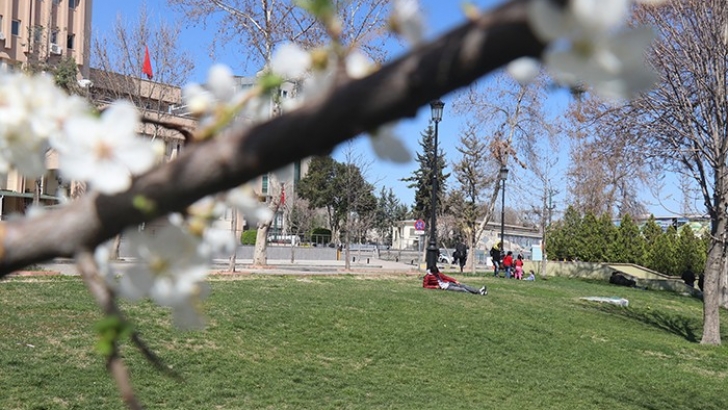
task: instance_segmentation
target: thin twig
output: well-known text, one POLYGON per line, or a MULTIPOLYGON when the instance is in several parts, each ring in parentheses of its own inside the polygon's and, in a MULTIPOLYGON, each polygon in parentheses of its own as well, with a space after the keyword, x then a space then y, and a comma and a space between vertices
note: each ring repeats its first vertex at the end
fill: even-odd
MULTIPOLYGON (((87 250, 81 250, 76 255, 77 266, 84 282, 97 303, 102 309, 107 316, 119 315, 119 311, 116 305, 114 295, 108 288, 99 274, 97 266, 92 253, 87 250)), ((107 358, 106 368, 115 380, 123 400, 129 409, 136 410, 142 410, 143 407, 136 397, 131 384, 129 373, 122 359, 119 355, 117 342, 113 340, 111 353, 107 358)))

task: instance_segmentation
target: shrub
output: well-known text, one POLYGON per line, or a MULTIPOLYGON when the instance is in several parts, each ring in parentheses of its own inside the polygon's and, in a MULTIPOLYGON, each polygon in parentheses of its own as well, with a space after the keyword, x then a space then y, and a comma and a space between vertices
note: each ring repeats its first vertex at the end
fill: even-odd
POLYGON ((326 244, 331 242, 331 238, 332 234, 330 229, 319 227, 311 230, 310 232, 311 242, 316 243, 326 244))
POLYGON ((257 230, 248 230, 242 232, 240 240, 242 245, 255 245, 256 241, 257 234, 257 230))

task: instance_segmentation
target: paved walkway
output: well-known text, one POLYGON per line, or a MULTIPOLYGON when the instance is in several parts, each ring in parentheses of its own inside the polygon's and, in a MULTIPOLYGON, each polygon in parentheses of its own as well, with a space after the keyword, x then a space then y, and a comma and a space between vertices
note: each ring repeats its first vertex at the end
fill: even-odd
MULTIPOLYGON (((417 270, 418 266, 404 263, 370 258, 368 263, 355 262, 350 264, 350 270, 345 270, 345 262, 333 260, 302 260, 291 263, 290 259, 284 260, 269 260, 266 267, 253 267, 251 259, 237 259, 234 273, 245 274, 264 274, 287 275, 293 274, 314 275, 353 274, 408 274, 417 275, 421 273, 417 270)), ((57 259, 53 261, 37 265, 47 274, 54 272, 64 275, 79 275, 73 259, 57 259)), ((231 274, 228 270, 229 260, 225 259, 214 259, 211 268, 212 273, 231 274)), ((131 259, 123 259, 113 264, 122 272, 135 262, 131 259)))

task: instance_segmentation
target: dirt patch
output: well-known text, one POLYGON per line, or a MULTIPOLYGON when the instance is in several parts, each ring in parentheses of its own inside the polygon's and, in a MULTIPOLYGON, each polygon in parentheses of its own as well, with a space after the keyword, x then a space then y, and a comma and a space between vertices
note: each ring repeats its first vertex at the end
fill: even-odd
POLYGON ((37 271, 16 271, 6 276, 9 277, 19 277, 40 276, 52 276, 61 275, 61 273, 56 271, 51 271, 39 270, 37 271))

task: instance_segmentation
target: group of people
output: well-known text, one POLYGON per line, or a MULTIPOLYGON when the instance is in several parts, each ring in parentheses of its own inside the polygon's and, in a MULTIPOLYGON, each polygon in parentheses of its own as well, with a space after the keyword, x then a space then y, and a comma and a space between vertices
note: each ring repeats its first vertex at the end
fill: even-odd
MULTIPOLYGON (((514 278, 518 280, 523 280, 523 268, 524 262, 523 255, 519 254, 514 260, 513 252, 509 250, 503 258, 500 249, 500 244, 495 244, 491 250, 490 254, 494 268, 494 277, 500 277, 500 269, 504 270, 506 278, 514 278)), ((533 273, 532 271, 527 280, 532 280, 533 273)))

